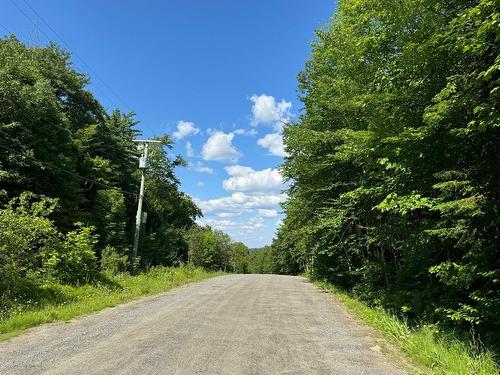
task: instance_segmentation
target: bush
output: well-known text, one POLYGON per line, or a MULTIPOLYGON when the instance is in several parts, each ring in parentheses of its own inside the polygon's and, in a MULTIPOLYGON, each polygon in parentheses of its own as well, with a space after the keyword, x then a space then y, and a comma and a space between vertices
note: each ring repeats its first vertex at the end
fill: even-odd
POLYGON ((101 264, 101 270, 109 272, 115 274, 126 271, 128 262, 128 256, 124 255, 120 255, 115 248, 110 246, 106 246, 102 252, 100 266, 101 264))
POLYGON ((28 193, 24 193, 19 197, 10 201, 6 209, 0 210, 0 303, 3 307, 8 299, 15 295, 18 287, 28 274, 37 276, 42 266, 42 253, 58 248, 61 240, 59 233, 53 224, 46 216, 51 215, 58 201, 28 193))
POLYGON ((96 277, 98 273, 97 262, 94 247, 97 242, 97 236, 93 235, 94 227, 87 227, 80 223, 76 223, 77 229, 66 234, 65 239, 57 248, 48 248, 43 253, 43 269, 44 273, 64 283, 75 284, 87 283, 96 277))

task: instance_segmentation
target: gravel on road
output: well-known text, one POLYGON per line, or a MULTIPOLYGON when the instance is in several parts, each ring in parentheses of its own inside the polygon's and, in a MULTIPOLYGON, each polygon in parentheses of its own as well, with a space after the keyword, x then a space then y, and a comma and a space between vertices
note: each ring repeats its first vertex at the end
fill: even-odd
POLYGON ((323 292, 301 277, 270 275, 227 275, 172 290, 166 293, 121 305, 70 322, 44 325, 0 344, 0 374, 268 374, 405 374, 402 370, 379 350, 372 330, 362 324, 348 313, 345 307, 330 294, 323 292))

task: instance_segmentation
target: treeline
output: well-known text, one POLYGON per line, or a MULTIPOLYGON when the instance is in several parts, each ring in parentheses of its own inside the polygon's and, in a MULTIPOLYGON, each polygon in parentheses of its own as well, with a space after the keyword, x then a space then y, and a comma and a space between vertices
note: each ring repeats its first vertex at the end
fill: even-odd
MULTIPOLYGON (((172 266, 188 263, 188 233, 201 213, 190 197, 180 191, 174 169, 185 164, 181 157, 170 159, 165 151, 173 148, 169 136, 158 137, 162 145, 150 147, 148 163, 144 209, 148 213, 147 223, 142 226, 138 257, 132 262, 131 255, 139 181, 138 158, 140 152, 133 140, 140 136, 134 114, 116 110, 109 114, 87 88, 89 78, 73 69, 69 53, 52 44, 46 47, 29 47, 11 36, 0 40, 0 312, 9 310, 14 300, 31 299, 39 295, 36 288, 54 283, 80 284, 102 279, 101 271, 118 272, 135 272, 155 266, 172 266)), ((213 269, 226 267, 222 263, 204 264, 194 256, 193 262, 213 269)))
POLYGON ((220 270, 229 272, 244 273, 248 273, 249 261, 249 250, 246 245, 240 242, 233 242, 229 236, 221 231, 212 229, 208 226, 204 227, 195 226, 187 232, 186 237, 189 250, 188 254, 189 258, 189 263, 197 267, 201 267, 208 270, 220 270))
POLYGON ((330 24, 317 32, 311 56, 298 80, 304 111, 297 123, 286 127, 284 141, 288 157, 281 169, 290 182, 289 199, 284 206, 286 217, 273 244, 272 254, 275 271, 282 273, 310 272, 314 277, 328 280, 373 304, 384 307, 413 321, 435 322, 459 332, 469 332, 494 345, 500 343, 500 204, 500 138, 500 16, 498 2, 487 0, 432 1, 428 0, 341 0, 330 24))
POLYGON ((251 250, 249 256, 249 265, 248 272, 254 274, 269 274, 274 273, 275 269, 273 258, 272 250, 271 246, 264 246, 266 247, 251 250))
POLYGON ((233 242, 228 235, 218 230, 214 230, 208 226, 204 227, 195 226, 188 231, 186 236, 189 250, 188 255, 190 264, 210 270, 220 270, 228 272, 258 274, 274 273, 275 267, 271 246, 266 246, 262 248, 250 249, 241 242, 233 242))

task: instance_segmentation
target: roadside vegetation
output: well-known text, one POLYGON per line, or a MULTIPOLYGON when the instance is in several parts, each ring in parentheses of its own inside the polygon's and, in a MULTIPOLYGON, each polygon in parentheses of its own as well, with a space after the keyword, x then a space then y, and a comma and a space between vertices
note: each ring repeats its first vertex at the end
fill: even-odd
MULTIPOLYGON (((478 344, 468 344, 449 333, 440 331, 438 325, 424 324, 411 327, 405 322, 396 316, 389 313, 380 308, 373 308, 353 297, 349 293, 342 291, 330 283, 323 281, 314 281, 315 285, 335 295, 337 299, 346 305, 348 309, 370 326, 381 332, 392 344, 396 344, 396 350, 401 350, 416 366, 409 366, 408 371, 427 374, 468 375, 472 374, 491 375, 498 374, 500 370, 497 366, 492 353, 482 350, 478 344)), ((390 348, 382 348, 382 350, 391 352, 390 348)))
POLYGON ((167 268, 159 266, 137 275, 131 275, 127 273, 113 274, 106 273, 101 275, 99 279, 91 283, 82 284, 77 286, 58 283, 47 283, 40 285, 25 282, 24 292, 17 295, 11 302, 9 309, 2 311, 0 315, 0 340, 9 338, 30 327, 54 321, 64 321, 122 303, 132 300, 138 297, 163 292, 178 286, 224 274, 220 272, 213 272, 204 270, 200 268, 186 267, 167 268))
POLYGON ((266 247, 251 250, 249 256, 249 265, 248 269, 249 273, 258 274, 269 274, 274 273, 274 269, 272 257, 272 250, 270 246, 264 246, 266 247))

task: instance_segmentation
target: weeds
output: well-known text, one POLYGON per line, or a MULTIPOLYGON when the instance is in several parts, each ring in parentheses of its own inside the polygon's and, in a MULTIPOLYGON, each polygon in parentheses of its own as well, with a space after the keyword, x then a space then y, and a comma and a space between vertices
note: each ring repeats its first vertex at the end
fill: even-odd
POLYGON ((419 368, 419 372, 425 374, 467 375, 472 374, 490 375, 499 374, 499 369, 495 362, 493 354, 486 350, 482 350, 458 340, 450 335, 440 335, 435 325, 425 325, 412 329, 404 322, 380 309, 370 307, 325 281, 316 281, 315 285, 333 294, 353 312, 369 325, 381 332, 401 349, 419 368))
POLYGON ((57 284, 40 285, 36 287, 32 286, 30 290, 31 296, 25 295, 23 299, 17 301, 7 310, 0 311, 0 339, 7 339, 20 333, 28 328, 45 323, 57 321, 66 321, 79 316, 104 309, 133 299, 139 296, 148 295, 165 291, 184 284, 201 280, 223 274, 219 272, 208 272, 202 269, 186 267, 170 268, 159 267, 135 276, 127 274, 121 274, 116 276, 105 275, 92 285, 72 286, 57 284))

